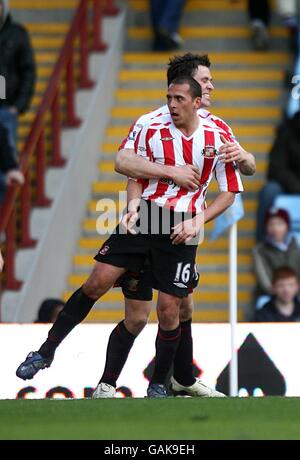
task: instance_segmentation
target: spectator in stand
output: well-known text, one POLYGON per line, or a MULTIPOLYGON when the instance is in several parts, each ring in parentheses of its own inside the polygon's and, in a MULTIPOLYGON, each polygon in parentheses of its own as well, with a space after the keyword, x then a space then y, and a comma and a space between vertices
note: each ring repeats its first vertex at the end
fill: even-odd
POLYGON ((294 54, 295 58, 299 53, 298 35, 299 31, 299 20, 297 8, 297 0, 277 0, 277 10, 281 17, 284 25, 288 29, 290 41, 290 51, 294 54))
POLYGON ((8 185, 16 184, 23 185, 24 181, 24 177, 22 173, 19 168, 14 149, 9 142, 9 136, 8 131, 4 125, 0 123, 0 206, 3 201, 6 189, 8 185))
POLYGON ((270 209, 267 214, 265 220, 266 232, 266 236, 265 240, 257 245, 253 250, 254 264, 254 269, 257 281, 257 295, 268 295, 272 294, 272 279, 274 270, 281 266, 287 266, 294 269, 300 280, 300 249, 295 238, 290 232, 290 220, 288 212, 283 209, 270 209))
MULTIPOLYGON (((269 49, 269 35, 268 28, 270 21, 271 15, 270 0, 247 0, 247 11, 251 29, 251 36, 252 40, 253 48, 258 51, 263 51, 269 49)), ((238 3, 240 0, 230 0, 234 3, 238 3)))
POLYGON ((283 266, 276 269, 274 272, 272 280, 272 297, 261 309, 256 311, 254 318, 254 321, 259 322, 300 322, 300 302, 298 297, 299 293, 299 281, 296 273, 292 268, 283 266))
POLYGON ((0 0, 0 75, 5 78, 6 86, 6 92, 5 99, 0 99, 0 121, 7 127, 9 134, 9 142, 15 149, 17 134, 17 116, 27 111, 34 91, 35 75, 35 65, 31 46, 29 36, 24 26, 14 23, 9 12, 8 0, 0 0))
POLYGON ((249 17, 252 35, 252 40, 253 48, 258 51, 263 51, 269 49, 269 37, 268 28, 270 21, 271 13, 270 4, 269 0, 248 0, 248 17, 249 17))
POLYGON ((277 134, 269 155, 269 163, 267 175, 267 182, 260 192, 258 201, 257 222, 257 226, 256 233, 257 241, 261 241, 264 237, 265 231, 264 222, 266 211, 273 206, 275 198, 281 194, 300 194, 300 110, 290 119, 285 119, 278 129, 277 134))
POLYGON ((64 307, 64 302, 60 299, 53 298, 49 298, 44 300, 41 304, 39 308, 37 320, 36 318, 35 323, 54 323, 57 317, 60 312, 64 307))
POLYGON ((186 0, 151 0, 150 3, 151 15, 151 19, 154 38, 153 43, 153 51, 164 51, 177 50, 182 46, 183 42, 182 38, 178 33, 181 17, 186 0))

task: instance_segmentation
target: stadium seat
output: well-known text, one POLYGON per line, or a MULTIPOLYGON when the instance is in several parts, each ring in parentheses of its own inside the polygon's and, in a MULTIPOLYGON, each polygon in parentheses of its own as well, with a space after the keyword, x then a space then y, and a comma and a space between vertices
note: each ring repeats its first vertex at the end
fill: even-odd
POLYGON ((258 297, 256 303, 256 310, 260 310, 271 298, 271 296, 267 295, 262 295, 258 297))
MULTIPOLYGON (((259 310, 264 307, 264 306, 271 298, 271 296, 267 295, 262 295, 258 297, 256 301, 256 305, 255 306, 256 310, 259 310)), ((299 294, 298 299, 300 302, 300 296, 299 294)))

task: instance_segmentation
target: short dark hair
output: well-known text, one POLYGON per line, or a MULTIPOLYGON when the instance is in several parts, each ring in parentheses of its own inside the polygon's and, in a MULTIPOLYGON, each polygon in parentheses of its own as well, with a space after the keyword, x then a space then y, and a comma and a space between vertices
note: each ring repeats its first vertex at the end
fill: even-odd
POLYGON ((199 65, 204 66, 210 69, 211 63, 207 54, 202 55, 190 53, 185 54, 180 56, 176 56, 169 60, 167 74, 168 87, 172 81, 176 78, 183 75, 188 75, 192 77, 194 76, 197 70, 199 65))
POLYGON ((63 300, 58 298, 46 298, 41 304, 39 308, 38 315, 38 316, 35 322, 38 323, 47 323, 52 321, 52 316, 54 309, 58 306, 64 306, 65 304, 63 300))
POLYGON ((288 266, 282 266, 275 269, 272 276, 272 284, 274 284, 278 281, 283 279, 294 278, 299 282, 299 280, 296 271, 292 268, 288 266))
POLYGON ((190 89, 190 93, 193 99, 197 97, 202 97, 202 90, 201 86, 195 79, 188 75, 184 75, 174 79, 170 84, 176 84, 180 85, 184 84, 188 84, 190 89))

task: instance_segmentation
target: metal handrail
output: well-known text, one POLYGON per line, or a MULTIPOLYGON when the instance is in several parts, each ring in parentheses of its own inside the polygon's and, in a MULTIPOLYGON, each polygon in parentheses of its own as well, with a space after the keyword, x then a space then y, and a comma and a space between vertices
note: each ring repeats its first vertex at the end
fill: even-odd
POLYGON ((61 154, 61 134, 62 124, 61 120, 60 85, 63 73, 65 72, 66 111, 65 115, 64 126, 75 127, 79 125, 81 121, 75 114, 75 89, 74 66, 75 41, 78 37, 79 67, 79 88, 91 88, 94 84, 89 77, 88 66, 88 56, 91 51, 103 51, 108 47, 101 38, 102 14, 114 15, 118 13, 118 9, 114 6, 114 0, 80 0, 53 71, 46 90, 38 109, 20 156, 20 168, 24 175, 25 181, 24 186, 12 185, 8 187, 4 201, 0 211, 0 233, 2 240, 5 234, 5 282, 3 287, 7 289, 18 290, 22 284, 15 276, 15 257, 18 240, 18 247, 25 248, 34 247, 36 243, 31 236, 29 227, 31 210, 35 206, 46 207, 52 202, 45 194, 45 175, 47 167, 47 162, 45 144, 45 138, 46 134, 45 125, 46 114, 51 113, 51 166, 60 167, 66 163, 61 154), (36 198, 33 204, 31 189, 31 176, 32 172, 31 161, 34 157, 36 165, 36 198), (17 211, 17 205, 20 209, 20 222, 16 223, 17 211), (89 48, 89 29, 92 29, 92 44, 89 48), (90 5, 93 13, 89 15, 90 5))

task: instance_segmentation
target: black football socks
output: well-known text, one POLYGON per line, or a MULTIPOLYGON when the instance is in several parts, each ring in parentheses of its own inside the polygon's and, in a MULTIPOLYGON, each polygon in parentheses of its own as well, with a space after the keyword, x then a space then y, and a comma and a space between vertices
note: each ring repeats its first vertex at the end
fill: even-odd
POLYGON ((181 335, 180 340, 174 359, 174 369, 173 374, 176 381, 182 385, 187 386, 192 386, 195 382, 195 378, 193 374, 193 348, 192 329, 191 325, 192 321, 191 319, 180 323, 181 327, 181 335))
POLYGON ((93 307, 95 300, 90 298, 83 292, 82 288, 80 288, 74 292, 70 298, 66 303, 63 309, 59 314, 48 334, 48 338, 40 348, 38 351, 42 357, 46 358, 53 359, 55 351, 58 346, 63 340, 72 330, 76 325, 83 321, 93 307))
POLYGON ((164 384, 176 353, 176 351, 180 341, 181 329, 180 324, 176 329, 167 331, 160 328, 159 325, 155 344, 156 346, 155 366, 153 375, 151 379, 150 383, 164 384))
POLYGON ((108 344, 107 348, 105 368, 102 376, 99 382, 104 382, 116 387, 116 383, 119 376, 126 362, 129 353, 133 345, 134 341, 136 337, 127 330, 124 324, 124 319, 116 326, 110 335, 108 344))

